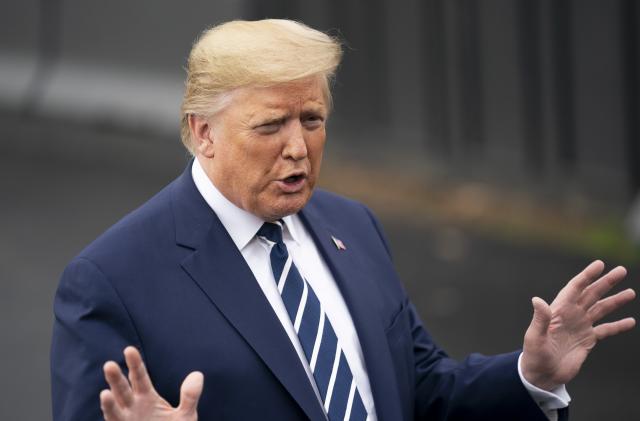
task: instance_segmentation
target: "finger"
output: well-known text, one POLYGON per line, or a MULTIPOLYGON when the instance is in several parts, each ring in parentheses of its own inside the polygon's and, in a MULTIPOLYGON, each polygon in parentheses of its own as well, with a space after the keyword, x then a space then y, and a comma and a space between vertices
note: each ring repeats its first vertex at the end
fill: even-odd
POLYGON ((124 419, 121 409, 117 405, 115 398, 111 390, 105 389, 100 394, 100 404, 103 414, 105 421, 120 421, 124 419))
POLYGON ((118 364, 112 361, 110 361, 104 364, 103 369, 106 381, 108 383, 116 403, 122 407, 129 407, 133 401, 132 391, 129 383, 122 372, 118 364))
POLYGON ((610 336, 616 335, 623 332, 627 331, 631 329, 635 326, 636 322, 634 318, 629 317, 615 322, 605 323, 599 325, 594 328, 594 331, 598 340, 601 340, 610 336))
POLYGON ((542 299, 538 297, 532 297, 532 303, 534 311, 530 327, 532 331, 541 336, 546 335, 551 319, 551 309, 549 305, 542 299))
POLYGON ((576 298, 579 297, 583 290, 601 274, 604 269, 604 263, 600 260, 596 260, 590 264, 580 273, 570 280, 567 286, 570 287, 571 295, 576 298))
POLYGON ((149 377, 141 356, 138 350, 132 346, 128 346, 124 351, 125 358, 129 371, 129 378, 132 388, 135 393, 145 394, 154 390, 153 386, 149 377))
POLYGON ((605 275, 585 288, 578 302, 586 307, 584 308, 589 308, 593 305, 605 294, 622 280, 623 280, 627 273, 626 268, 619 266, 610 271, 605 275))
POLYGON ((197 371, 189 374, 185 379, 182 384, 180 392, 180 399, 179 410, 186 415, 196 415, 197 406, 203 387, 204 377, 202 373, 197 371))
POLYGON ((592 322, 596 322, 610 313, 618 309, 634 299, 636 295, 634 289, 627 289, 612 296, 600 300, 591 307, 588 312, 590 318, 592 322))

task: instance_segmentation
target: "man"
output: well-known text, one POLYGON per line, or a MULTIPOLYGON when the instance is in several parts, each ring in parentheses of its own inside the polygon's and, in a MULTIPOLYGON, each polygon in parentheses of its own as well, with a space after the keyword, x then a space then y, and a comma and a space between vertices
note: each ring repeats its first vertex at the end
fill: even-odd
POLYGON ((268 419, 359 420, 445 419, 542 420, 565 417, 569 398, 563 386, 574 377, 597 340, 632 328, 636 322, 630 318, 594 326, 595 322, 634 298, 632 289, 605 298, 600 298, 626 275, 620 267, 601 277, 603 262, 594 262, 565 286, 550 306, 537 297, 533 299, 534 317, 525 335, 523 351, 491 357, 472 355, 460 364, 448 358, 426 332, 395 274, 386 242, 376 219, 365 206, 314 188, 319 172, 331 103, 329 81, 340 61, 340 44, 322 33, 292 21, 269 20, 254 22, 229 22, 205 32, 190 53, 182 122, 182 140, 194 157, 183 174, 155 197, 107 231, 69 264, 64 273, 56 296, 52 359, 53 408, 55 420, 95 419, 120 420, 268 419), (129 381, 120 370, 127 364, 129 381))

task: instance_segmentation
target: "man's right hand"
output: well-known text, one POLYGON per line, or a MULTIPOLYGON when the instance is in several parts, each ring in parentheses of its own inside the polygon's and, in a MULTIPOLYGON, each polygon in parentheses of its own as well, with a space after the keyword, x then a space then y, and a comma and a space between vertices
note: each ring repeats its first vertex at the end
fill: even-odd
POLYGON ((173 407, 157 393, 151 382, 140 354, 136 348, 129 346, 123 351, 129 372, 129 381, 123 374, 118 364, 112 361, 105 363, 104 368, 105 377, 110 389, 103 390, 100 394, 101 408, 106 421, 197 421, 197 404, 202 392, 204 379, 201 372, 192 372, 183 381, 180 392, 180 402, 177 408, 173 407))

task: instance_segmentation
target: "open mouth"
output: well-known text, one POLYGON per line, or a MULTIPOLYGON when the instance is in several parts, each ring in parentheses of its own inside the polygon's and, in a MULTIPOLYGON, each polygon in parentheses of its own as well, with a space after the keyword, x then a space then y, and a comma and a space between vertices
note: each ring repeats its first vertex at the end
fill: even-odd
POLYGON ((297 175, 294 175, 287 177, 283 180, 286 184, 295 184, 304 178, 305 177, 301 174, 297 175))
POLYGON ((294 174, 279 180, 279 185, 283 192, 288 193, 297 193, 303 190, 305 186, 307 176, 303 171, 302 173, 294 174))

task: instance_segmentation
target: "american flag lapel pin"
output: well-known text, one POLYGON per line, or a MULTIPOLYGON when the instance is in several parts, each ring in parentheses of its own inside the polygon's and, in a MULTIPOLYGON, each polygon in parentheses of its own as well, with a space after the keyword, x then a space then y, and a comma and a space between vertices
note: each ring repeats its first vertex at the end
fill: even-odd
POLYGON ((346 250, 346 247, 343 242, 339 239, 333 236, 331 236, 331 238, 334 244, 338 250, 346 250))

